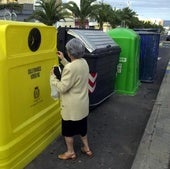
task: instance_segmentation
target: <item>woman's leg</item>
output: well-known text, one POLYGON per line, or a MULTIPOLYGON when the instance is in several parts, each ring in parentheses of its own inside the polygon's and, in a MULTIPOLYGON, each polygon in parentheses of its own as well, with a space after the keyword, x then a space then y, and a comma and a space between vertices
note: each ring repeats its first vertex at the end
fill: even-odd
POLYGON ((72 159, 76 159, 76 155, 74 151, 73 140, 74 142, 73 137, 65 137, 65 141, 67 146, 67 151, 65 153, 58 155, 58 158, 63 160, 72 159))
POLYGON ((74 148, 73 144, 74 140, 73 137, 65 137, 65 141, 67 146, 67 152, 70 153, 74 153, 74 148))
POLYGON ((89 151, 91 149, 89 147, 87 135, 86 135, 82 137, 81 135, 81 138, 84 148, 85 151, 89 151))
POLYGON ((87 155, 88 157, 92 157, 93 156, 93 152, 91 151, 89 147, 87 135, 86 135, 82 137, 81 135, 81 139, 83 143, 83 148, 82 146, 81 151, 87 155))

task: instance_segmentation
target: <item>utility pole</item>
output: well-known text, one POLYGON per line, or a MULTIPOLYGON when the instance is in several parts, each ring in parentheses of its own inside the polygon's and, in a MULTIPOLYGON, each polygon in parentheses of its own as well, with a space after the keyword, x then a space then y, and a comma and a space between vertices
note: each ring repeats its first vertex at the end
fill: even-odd
POLYGON ((130 8, 131 4, 130 0, 127 0, 127 7, 130 8))

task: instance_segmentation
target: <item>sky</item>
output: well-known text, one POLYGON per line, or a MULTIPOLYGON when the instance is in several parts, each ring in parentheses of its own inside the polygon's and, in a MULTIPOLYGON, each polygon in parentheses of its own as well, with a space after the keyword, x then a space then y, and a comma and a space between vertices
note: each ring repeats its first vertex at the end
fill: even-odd
MULTIPOLYGON (((116 7, 117 9, 121 9, 129 6, 129 8, 136 12, 139 18, 146 19, 155 19, 170 20, 170 0, 96 0, 98 1, 102 1, 105 3, 110 4, 113 8, 116 7)), ((80 0, 71 0, 77 2, 79 5, 80 0)), ((69 0, 62 0, 65 1, 71 1, 69 0)))
POLYGON ((113 7, 115 7, 121 9, 126 7, 129 6, 129 8, 136 12, 137 14, 140 18, 149 19, 157 19, 170 20, 170 0, 103 0, 104 3, 108 3, 109 4, 113 7))

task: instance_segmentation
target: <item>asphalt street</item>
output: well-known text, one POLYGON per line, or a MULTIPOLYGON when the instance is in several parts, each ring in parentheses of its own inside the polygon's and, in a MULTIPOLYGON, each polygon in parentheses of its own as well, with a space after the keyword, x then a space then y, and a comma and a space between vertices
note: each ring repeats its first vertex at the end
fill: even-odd
POLYGON ((152 110, 159 91, 160 86, 165 73, 168 62, 170 58, 170 48, 166 44, 166 47, 162 44, 159 50, 159 55, 157 63, 157 70, 155 79, 153 83, 141 83, 138 90, 137 94, 134 96, 121 95, 115 94, 101 104, 90 112, 89 119, 89 124, 88 133, 90 146, 94 153, 94 157, 90 159, 84 155, 80 151, 81 143, 78 136, 75 137, 75 150, 77 154, 78 158, 74 161, 70 160, 66 161, 59 160, 57 157, 58 154, 63 153, 66 149, 64 140, 62 136, 60 136, 55 140, 36 158, 24 169, 81 169, 131 169, 131 167, 138 149, 140 142, 152 110))

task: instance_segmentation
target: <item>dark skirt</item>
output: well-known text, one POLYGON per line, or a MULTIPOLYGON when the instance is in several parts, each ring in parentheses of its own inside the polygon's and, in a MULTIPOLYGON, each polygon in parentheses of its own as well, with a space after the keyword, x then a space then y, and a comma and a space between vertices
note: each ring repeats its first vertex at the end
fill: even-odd
POLYGON ((69 120, 67 121, 62 119, 62 135, 67 137, 71 137, 75 135, 81 135, 82 137, 86 135, 87 133, 87 117, 86 117, 81 120, 77 121, 73 121, 69 120))

